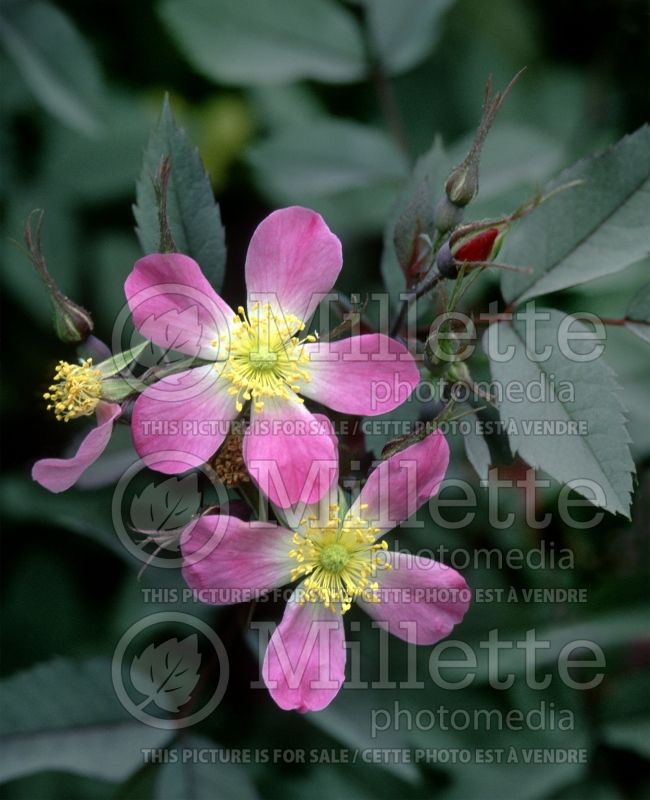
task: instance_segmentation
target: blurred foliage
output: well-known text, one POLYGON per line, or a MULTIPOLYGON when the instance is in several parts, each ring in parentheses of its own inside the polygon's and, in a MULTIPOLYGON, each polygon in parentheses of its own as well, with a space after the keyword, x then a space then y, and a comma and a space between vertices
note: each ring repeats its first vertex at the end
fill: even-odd
MULTIPOLYGON (((97 663, 106 663, 129 623, 159 608, 143 601, 142 587, 183 585, 169 570, 147 570, 138 584, 133 561, 114 535, 110 491, 91 484, 54 498, 28 479, 31 462, 69 447, 70 429, 51 420, 40 397, 58 359, 75 355, 51 337, 48 299, 17 242, 29 211, 45 208, 44 251, 61 288, 95 313, 97 337, 110 342, 113 322, 124 306, 123 281, 140 252, 131 211, 145 148, 166 91, 190 142, 198 144, 219 202, 228 248, 224 293, 241 298, 243 254, 255 224, 275 205, 304 202, 322 212, 343 241, 346 264, 340 289, 365 293, 381 288, 382 232, 414 159, 428 153, 430 174, 445 175, 445 167, 461 157, 476 125, 486 75, 502 85, 524 64, 528 67, 488 140, 475 216, 507 212, 567 165, 634 130, 648 118, 647 8, 643 0, 491 0, 356 0, 273 0, 202 0, 101 4, 64 0, 57 3, 5 0, 0 9, 0 63, 3 75, 0 151, 5 358, 2 409, 7 425, 0 496, 5 518, 3 580, 5 712, 20 684, 29 687, 31 708, 5 713, 9 759, 20 759, 26 746, 38 774, 10 773, 1 795, 8 800, 23 798, 319 797, 550 798, 643 798, 650 792, 648 644, 640 644, 647 621, 650 429, 647 423, 647 344, 623 328, 609 329, 606 356, 622 383, 638 477, 631 523, 607 514, 594 530, 573 530, 557 516, 542 533, 527 525, 520 491, 504 492, 499 512, 515 511, 517 524, 506 532, 491 528, 483 489, 474 521, 460 531, 427 522, 421 530, 398 532, 399 547, 496 548, 570 548, 576 556, 574 569, 462 569, 471 587, 561 587, 587 589, 588 604, 475 603, 455 637, 476 644, 494 627, 508 641, 520 641, 530 627, 545 631, 553 644, 548 664, 564 641, 592 636, 607 651, 607 680, 593 692, 569 692, 556 678, 546 691, 531 692, 518 680, 508 692, 496 692, 479 679, 466 691, 447 693, 427 682, 423 689, 344 690, 327 711, 304 716, 279 711, 264 691, 248 688, 259 669, 244 632, 248 609, 191 608, 206 618, 229 647, 231 682, 219 709, 192 733, 192 739, 229 748, 587 747, 588 765, 264 764, 196 767, 192 777, 173 765, 137 767, 133 752, 143 746, 134 730, 122 741, 132 760, 109 754, 100 730, 93 742, 78 733, 86 703, 101 702, 107 687, 92 688, 97 663), (372 709, 433 709, 528 708, 542 701, 573 711, 574 731, 389 730, 372 739, 369 721, 372 709), (52 753, 52 723, 70 729, 66 752, 52 753), (34 736, 32 723, 41 719, 44 728, 34 736)), ((555 308, 620 317, 647 278, 648 261, 551 298, 555 308)), ((377 681, 378 632, 354 609, 352 641, 361 643, 361 678, 377 681)), ((391 642, 391 679, 407 681, 412 654, 397 640, 391 642)), ((497 277, 486 277, 465 301, 469 310, 497 299, 497 277)), ((455 436, 450 476, 477 480, 455 436)), ((554 485, 537 493, 538 514, 557 509, 558 488, 554 485)), ((133 456, 126 436, 107 453, 119 470, 133 456)), ((634 319, 647 321, 647 296, 632 304, 634 319)), ((429 648, 420 648, 414 657, 426 675, 429 648)), ((104 722, 117 721, 107 700, 104 722)), ((422 410, 414 406, 402 412, 416 418, 422 410)))

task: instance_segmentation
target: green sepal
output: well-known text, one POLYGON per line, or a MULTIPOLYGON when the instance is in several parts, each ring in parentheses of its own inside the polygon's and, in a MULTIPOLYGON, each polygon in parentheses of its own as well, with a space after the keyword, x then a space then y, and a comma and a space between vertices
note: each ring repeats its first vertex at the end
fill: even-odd
POLYGON ((110 378, 102 381, 102 399, 114 402, 119 402, 134 394, 144 391, 146 388, 146 384, 134 379, 110 378))
POLYGON ((99 369, 103 377, 110 377, 122 371, 137 358, 150 343, 149 340, 145 340, 129 350, 118 353, 97 365, 97 369, 99 369))

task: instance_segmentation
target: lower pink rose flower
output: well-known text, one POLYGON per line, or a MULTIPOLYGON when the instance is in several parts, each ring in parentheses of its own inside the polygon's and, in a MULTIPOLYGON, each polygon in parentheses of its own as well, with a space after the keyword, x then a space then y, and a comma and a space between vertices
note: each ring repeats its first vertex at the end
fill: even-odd
POLYGON ((432 644, 447 636, 469 608, 470 592, 461 574, 432 560, 388 551, 380 536, 408 518, 437 492, 448 466, 449 452, 445 437, 437 431, 378 465, 346 514, 334 503, 308 507, 292 530, 272 523, 250 523, 231 517, 205 515, 188 526, 181 536, 184 578, 200 599, 217 604, 236 603, 300 579, 289 601, 282 620, 271 637, 262 668, 263 679, 276 703, 282 708, 309 712, 323 709, 335 698, 344 681, 346 655, 343 616, 355 601, 382 626, 401 639, 418 644, 432 644))

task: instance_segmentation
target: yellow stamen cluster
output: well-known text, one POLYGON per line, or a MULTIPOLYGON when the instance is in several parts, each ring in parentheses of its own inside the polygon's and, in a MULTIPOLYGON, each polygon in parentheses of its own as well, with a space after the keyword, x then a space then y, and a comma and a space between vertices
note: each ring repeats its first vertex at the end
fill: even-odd
POLYGON ((331 505, 329 519, 325 525, 315 517, 309 517, 301 522, 299 531, 295 533, 292 540, 295 547, 288 553, 298 564, 291 572, 292 581, 305 575, 304 590, 299 602, 321 602, 333 612, 338 605, 343 614, 349 610, 354 599, 361 596, 365 601, 380 602, 377 593, 379 586, 374 577, 377 570, 391 568, 382 555, 387 548, 387 542, 375 543, 380 529, 370 527, 364 519, 347 516, 341 522, 337 505, 331 505))
MULTIPOLYGON (((255 303, 251 308, 249 319, 243 307, 239 307, 231 328, 228 357, 221 375, 232 383, 228 393, 235 396, 237 410, 241 412, 245 401, 252 400, 256 411, 262 411, 265 398, 277 397, 289 400, 299 389, 298 381, 309 382, 309 375, 302 365, 309 362, 308 355, 301 346, 304 342, 315 342, 317 337, 310 335, 301 340, 295 334, 304 330, 306 324, 291 314, 283 315, 274 313, 270 304, 255 303)), ((216 348, 229 337, 225 333, 220 339, 210 343, 216 348)))
POLYGON ((89 358, 79 364, 73 364, 63 361, 59 361, 54 377, 54 382, 42 397, 48 401, 47 410, 52 410, 57 420, 66 422, 77 417, 92 415, 101 397, 101 386, 102 380, 100 370, 92 366, 92 359, 89 358))

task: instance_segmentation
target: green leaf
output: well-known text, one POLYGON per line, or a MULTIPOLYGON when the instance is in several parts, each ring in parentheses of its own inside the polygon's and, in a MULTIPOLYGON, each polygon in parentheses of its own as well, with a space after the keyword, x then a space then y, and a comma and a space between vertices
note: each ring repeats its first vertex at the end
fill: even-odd
POLYGON ((425 201, 422 195, 424 190, 428 195, 429 208, 433 208, 436 202, 443 194, 445 180, 449 169, 450 163, 440 141, 436 140, 428 152, 418 160, 410 177, 394 204, 389 216, 384 232, 381 272, 385 285, 393 303, 397 303, 400 292, 405 292, 406 282, 396 253, 396 229, 404 220, 408 209, 415 211, 422 208, 425 201))
POLYGON ((365 57, 362 37, 353 16, 332 0, 236 0, 168 0, 161 5, 162 18, 169 31, 193 66, 205 76, 221 83, 238 85, 279 83, 308 78, 335 83, 354 81, 362 78, 365 70, 365 57))
POLYGON ((159 252, 160 230, 157 200, 154 181, 163 157, 170 157, 171 173, 168 186, 167 211, 172 235, 178 251, 190 256, 198 263, 216 291, 220 290, 225 270, 226 255, 225 236, 218 205, 215 201, 209 179, 197 150, 193 147, 183 129, 178 126, 166 98, 158 125, 153 131, 144 154, 143 165, 136 189, 137 202, 133 209, 137 225, 138 238, 145 253, 159 252))
POLYGON ((353 122, 344 120, 323 119, 282 131, 249 149, 247 159, 255 173, 256 181, 266 196, 274 203, 300 203, 313 207, 324 215, 329 225, 340 233, 340 226, 347 224, 356 228, 373 227, 385 217, 397 187, 407 172, 406 159, 382 131, 353 122))
POLYGON ((437 43, 440 34, 441 18, 452 4, 454 0, 387 0, 363 0, 367 13, 370 33, 376 53, 386 71, 393 74, 398 74, 412 68, 427 57, 437 43))
POLYGON ((601 776, 589 778, 588 776, 586 780, 565 787, 559 792, 553 795, 554 800, 621 800, 621 795, 615 784, 605 779, 601 776))
POLYGON ((4 4, 0 21, 0 39, 6 51, 15 63, 29 89, 44 108, 64 124, 90 137, 100 132, 102 124, 98 111, 98 99, 103 89, 98 66, 93 54, 77 30, 62 12, 45 2, 4 4))
POLYGON ((247 159, 256 171, 262 186, 276 197, 287 201, 298 195, 330 195, 356 188, 363 188, 384 182, 395 184, 405 175, 406 161, 383 132, 351 121, 323 119, 307 125, 282 132, 249 149, 247 159))
MULTIPOLYGON (((623 607, 601 612, 595 617, 578 619, 566 625, 552 625, 535 629, 535 637, 538 642, 547 642, 549 646, 539 649, 536 654, 535 663, 541 669, 557 665, 562 651, 568 644, 582 640, 596 643, 608 656, 612 650, 623 648, 634 648, 647 639, 647 621, 650 608, 647 603, 639 606, 623 607)), ((515 647, 502 650, 498 663, 503 674, 511 674, 524 677, 526 670, 526 660, 524 648, 515 647)), ((482 685, 489 683, 491 674, 488 654, 477 647, 478 668, 476 674, 476 683, 482 685)), ((514 642, 523 642, 526 637, 524 629, 504 634, 502 638, 514 642)))
POLYGON ((286 129, 290 127, 303 125, 308 121, 317 120, 325 116, 325 111, 320 100, 311 87, 303 84, 282 84, 278 85, 252 86, 247 91, 247 95, 253 106, 255 116, 260 126, 267 130, 286 129))
POLYGON ((520 303, 528 299, 578 285, 621 270, 650 253, 650 128, 646 125, 602 154, 582 160, 564 172, 546 188, 546 192, 573 181, 584 181, 581 185, 568 189, 549 199, 519 224, 506 240, 501 259, 515 265, 534 267, 532 275, 503 271, 501 285, 504 298, 510 303, 520 303))
POLYGON ((53 660, 15 675, 1 683, 2 713, 0 728, 3 756, 0 772, 0 780, 4 781, 44 770, 57 770, 96 777, 115 782, 125 779, 142 765, 142 749, 162 747, 169 739, 172 733, 146 726, 132 718, 118 702, 111 680, 111 666, 109 660, 92 660, 77 664, 64 660, 53 660))
MULTIPOLYGON (((547 360, 534 360, 527 348, 524 320, 515 318, 512 324, 505 322, 492 325, 485 334, 483 346, 490 359, 492 378, 504 390, 499 412, 505 425, 513 454, 518 454, 534 468, 541 468, 562 483, 587 480, 600 487, 601 495, 595 499, 592 489, 578 483, 574 489, 589 500, 613 513, 620 513, 628 517, 634 465, 630 455, 619 387, 614 374, 602 357, 588 361, 571 360, 558 348, 558 328, 566 319, 571 333, 584 334, 590 329, 557 310, 536 309, 537 314, 548 313, 548 319, 536 322, 536 351, 541 353, 550 346, 547 360), (535 430, 535 424, 543 428, 546 423, 559 426, 573 423, 573 435, 557 428, 557 433, 535 430), (511 388, 520 382, 536 401, 531 402, 522 391, 515 396, 511 388), (512 347, 510 360, 497 360, 497 336, 499 352, 504 353, 512 347), (529 390, 533 382, 541 389, 529 390)), ((594 342, 590 337, 583 340, 571 340, 570 348, 578 357, 593 352, 594 342)))
POLYGON ((164 764, 158 771, 155 787, 155 800, 212 800, 255 800, 259 796, 245 769, 238 765, 216 760, 213 764, 210 760, 210 753, 216 757, 221 747, 205 737, 191 735, 182 737, 180 749, 184 757, 178 761, 164 764))
POLYGON ((5 475, 0 483, 0 505, 6 518, 22 523, 30 522, 45 523, 82 535, 107 548, 115 555, 133 566, 133 560, 115 534, 110 512, 110 495, 100 492, 86 492, 74 488, 64 493, 56 495, 46 490, 23 473, 5 475))
MULTIPOLYGON (((43 163, 41 177, 48 190, 58 198, 62 197, 76 205, 105 203, 109 199, 121 201, 132 194, 134 177, 141 167, 143 150, 147 142, 147 134, 156 120, 156 111, 143 103, 140 97, 111 92, 106 103, 110 110, 101 131, 91 139, 85 136, 52 125, 44 144, 43 163)), ((38 201, 47 211, 46 225, 55 205, 48 197, 38 201)))
MULTIPOLYGON (((552 731, 531 732, 525 728, 516 733, 505 730, 495 731, 481 750, 495 752, 501 751, 501 759, 498 763, 463 769, 458 760, 446 769, 454 773, 455 780, 438 795, 439 800, 466 800, 477 798, 484 800, 545 800, 556 797, 559 790, 578 781, 587 774, 587 766, 579 760, 564 759, 560 758, 551 763, 535 763, 536 753, 547 753, 573 751, 584 751, 590 761, 589 740, 584 729, 573 732, 570 738, 552 731)), ((572 800, 576 800, 576 795, 571 795, 572 800)))
POLYGON ((625 316, 626 320, 626 328, 644 341, 650 342, 650 284, 647 285, 641 289, 628 305, 625 316))
POLYGON ((467 417, 470 423, 470 428, 468 433, 463 435, 463 443, 467 457, 480 479, 486 481, 488 478, 489 469, 491 464, 491 455, 488 445, 483 436, 477 429, 479 422, 478 416, 474 413, 467 417))
POLYGON ((635 752, 645 758, 650 758, 650 718, 641 718, 609 723, 603 727, 603 739, 610 745, 635 752))
MULTIPOLYGON (((322 762, 314 764, 308 771, 276 771, 272 777, 273 796, 285 800, 302 800, 316 796, 320 798, 345 798, 351 800, 378 800, 382 798, 399 798, 399 800, 414 800, 424 797, 423 792, 418 793, 417 789, 383 770, 378 770, 375 764, 362 764, 360 758, 353 766, 348 763, 329 763, 327 750, 322 750, 322 762)), ((355 750, 333 750, 329 758, 335 762, 340 751, 342 760, 346 758, 353 762, 355 750)))
MULTIPOLYGON (((370 733, 368 722, 377 701, 373 697, 372 692, 352 688, 344 689, 331 704, 320 712, 310 712, 304 715, 307 721, 353 751, 359 749, 385 749, 406 750, 408 743, 408 736, 404 731, 390 728, 375 734, 370 733)), ((414 764, 397 759, 380 761, 381 767, 405 781, 414 784, 418 782, 418 771, 414 764)))

